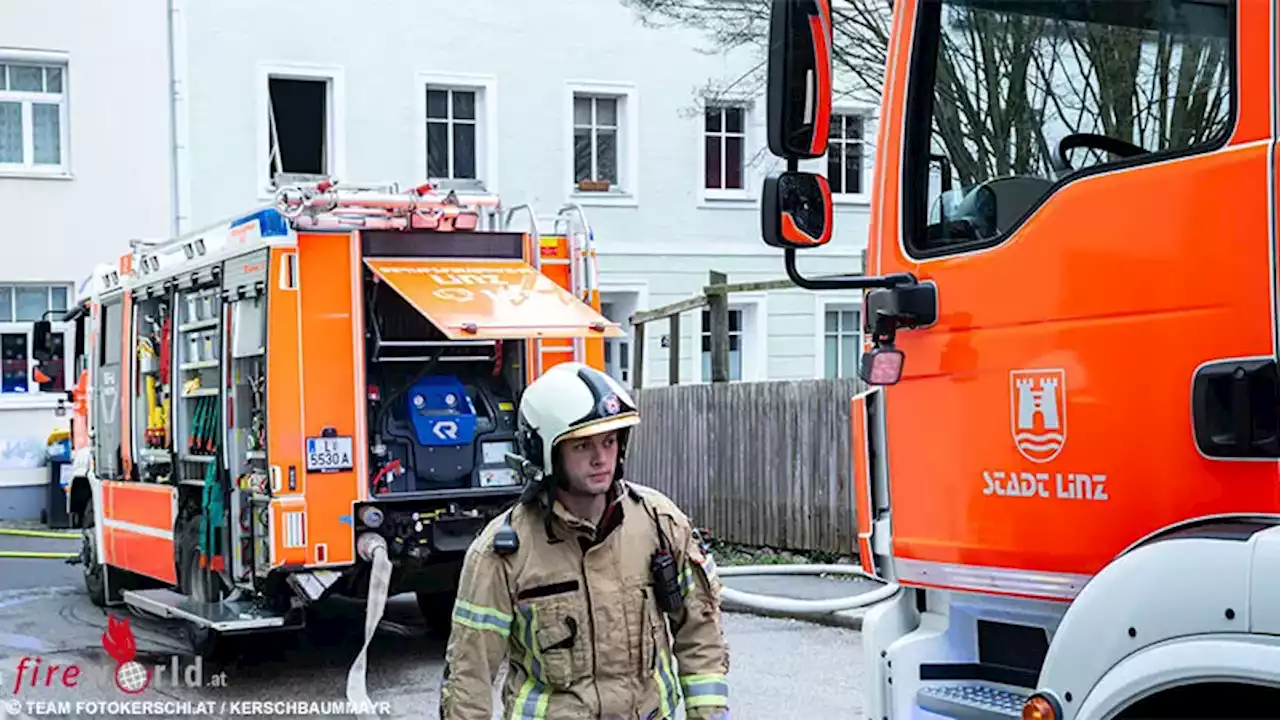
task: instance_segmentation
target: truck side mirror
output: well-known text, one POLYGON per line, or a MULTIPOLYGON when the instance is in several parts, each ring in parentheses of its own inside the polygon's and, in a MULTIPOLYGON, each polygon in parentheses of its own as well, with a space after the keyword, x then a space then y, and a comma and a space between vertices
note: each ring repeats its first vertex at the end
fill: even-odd
POLYGON ((833 227, 832 205, 830 187, 825 177, 811 173, 795 171, 771 175, 765 179, 762 201, 762 233, 765 244, 773 247, 799 249, 817 247, 827 244, 832 239, 833 227))
POLYGON ((769 40, 767 95, 768 147, 773 154, 785 159, 811 159, 826 154, 829 136, 832 101, 832 14, 830 0, 773 0, 769 40))
POLYGON ((53 339, 52 322, 42 319, 34 323, 33 330, 33 341, 32 356, 39 361, 43 362, 51 358, 53 354, 53 339))

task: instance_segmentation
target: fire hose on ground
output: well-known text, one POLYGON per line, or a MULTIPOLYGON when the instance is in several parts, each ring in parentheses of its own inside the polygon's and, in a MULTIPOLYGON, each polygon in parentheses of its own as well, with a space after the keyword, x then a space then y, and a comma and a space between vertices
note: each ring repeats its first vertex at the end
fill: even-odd
POLYGON ((722 588, 722 600, 748 609, 789 615, 800 617, 826 614, 869 607, 891 597, 899 591, 899 585, 892 583, 887 583, 870 575, 857 566, 833 564, 779 564, 718 567, 717 574, 721 577, 733 577, 779 575, 828 575, 855 576, 876 582, 880 587, 849 596, 818 600, 802 600, 778 596, 764 595, 737 590, 726 586, 722 588))
MULTIPOLYGON (((371 564, 369 586, 367 594, 364 640, 362 648, 349 670, 346 690, 348 702, 358 707, 371 708, 371 700, 368 694, 366 681, 368 648, 382 619, 386 606, 392 569, 385 538, 373 533, 365 533, 358 538, 357 550, 360 557, 371 564)), ((357 715, 362 720, 376 717, 376 715, 357 715)))
MULTIPOLYGON (((0 528, 0 536, 8 535, 9 536, 50 539, 73 540, 80 540, 81 534, 75 533, 16 529, 12 528, 0 528)), ((70 559, 80 556, 79 552, 20 551, 19 551, 0 550, 0 558, 27 559, 70 559)))

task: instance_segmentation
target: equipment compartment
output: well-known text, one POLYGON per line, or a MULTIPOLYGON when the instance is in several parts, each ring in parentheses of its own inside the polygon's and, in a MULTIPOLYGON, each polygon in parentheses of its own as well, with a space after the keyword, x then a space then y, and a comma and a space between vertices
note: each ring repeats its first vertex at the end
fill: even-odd
POLYGON ((267 374, 266 349, 267 299, 264 282, 267 260, 265 252, 226 262, 224 273, 224 299, 226 303, 227 362, 229 379, 225 410, 227 421, 224 426, 228 476, 231 480, 230 505, 232 522, 231 571, 234 582, 243 587, 252 589, 255 576, 262 577, 268 573, 270 564, 269 507, 271 496, 268 465, 266 389, 267 374))
POLYGON ((182 481, 203 483, 216 473, 216 461, 220 438, 219 405, 221 372, 222 324, 221 320, 222 306, 217 286, 198 286, 180 291, 177 302, 179 323, 176 353, 180 360, 177 392, 181 408, 177 416, 178 425, 175 429, 175 448, 182 460, 182 481))
POLYGON ((134 410, 131 419, 140 480, 167 481, 173 472, 173 424, 171 416, 173 405, 173 353, 174 317, 171 292, 160 286, 151 286, 134 297, 134 326, 136 330, 133 393, 134 410))
POLYGON ((514 451, 515 401, 523 388, 525 344, 522 340, 450 340, 398 294, 366 271, 364 276, 367 340, 370 449, 372 473, 371 495, 456 489, 517 487, 517 474, 506 465, 505 453, 514 451))

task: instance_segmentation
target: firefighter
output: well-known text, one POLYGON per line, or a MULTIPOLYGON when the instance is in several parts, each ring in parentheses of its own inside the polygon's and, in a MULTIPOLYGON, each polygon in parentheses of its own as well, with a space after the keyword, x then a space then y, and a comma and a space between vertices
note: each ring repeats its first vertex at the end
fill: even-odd
POLYGON ((663 720, 672 718, 682 697, 688 719, 728 720, 728 648, 721 628, 720 587, 713 561, 685 514, 662 493, 623 480, 623 462, 630 430, 640 422, 639 412, 627 392, 610 377, 581 363, 555 365, 526 389, 520 402, 517 454, 527 481, 525 492, 514 507, 493 520, 471 545, 464 560, 446 655, 441 697, 441 720, 491 720, 494 682, 506 656, 510 658, 502 691, 503 718, 564 720, 591 719, 663 720))

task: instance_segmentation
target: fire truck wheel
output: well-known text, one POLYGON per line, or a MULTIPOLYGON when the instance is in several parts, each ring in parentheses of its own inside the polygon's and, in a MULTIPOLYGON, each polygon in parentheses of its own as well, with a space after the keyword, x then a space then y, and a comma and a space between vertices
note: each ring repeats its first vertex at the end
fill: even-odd
MULTIPOLYGON (((203 515, 197 515, 185 521, 179 532, 179 579, 183 593, 194 600, 206 602, 216 602, 226 595, 226 588, 219 574, 203 572, 199 565, 199 531, 203 515)), ((186 638, 194 654, 205 660, 221 659, 227 643, 220 633, 210 628, 191 622, 184 622, 184 629, 186 638)))
POLYGON ((418 591, 416 595, 419 608, 429 631, 438 636, 447 636, 450 630, 453 607, 455 596, 453 592, 432 592, 418 591))
POLYGON ((92 603, 99 607, 106 607, 109 602, 118 602, 121 598, 120 591, 131 588, 127 574, 115 568, 97 562, 96 557, 95 511, 91 503, 85 506, 82 528, 82 543, 80 559, 87 592, 92 603), (107 591, 108 584, 110 588, 110 598, 107 591))

